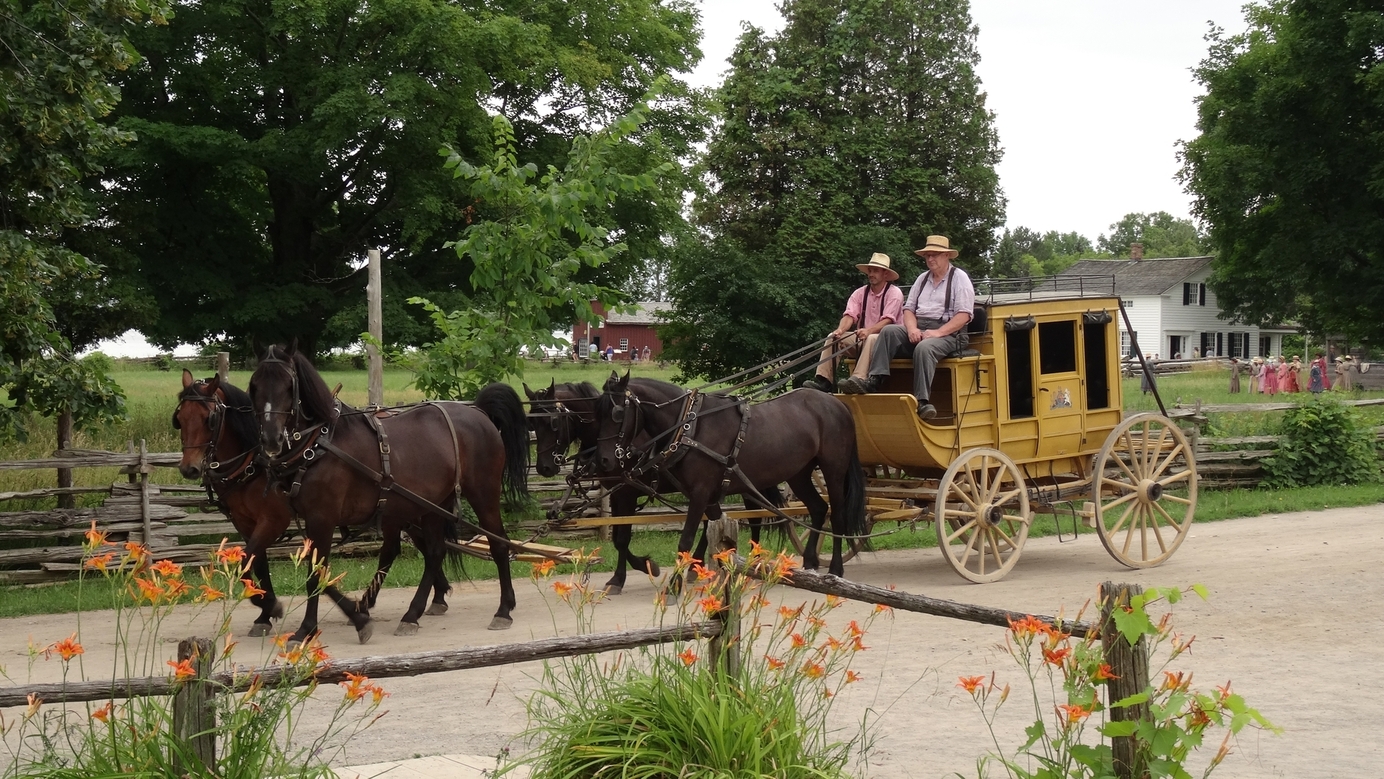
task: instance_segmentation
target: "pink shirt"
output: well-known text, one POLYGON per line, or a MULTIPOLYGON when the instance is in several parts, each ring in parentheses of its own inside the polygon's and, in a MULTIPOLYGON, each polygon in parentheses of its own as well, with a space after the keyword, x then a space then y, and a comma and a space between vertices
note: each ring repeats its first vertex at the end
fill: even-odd
POLYGON ((889 318, 893 324, 900 324, 904 299, 901 290, 892 283, 887 285, 883 293, 878 294, 871 291, 868 285, 863 286, 854 291, 850 297, 843 315, 848 316, 855 320, 857 329, 872 327, 882 318, 889 318), (881 294, 883 295, 883 304, 881 307, 881 294), (864 315, 862 320, 862 306, 864 310, 864 315), (865 304, 868 296, 868 305, 865 304))

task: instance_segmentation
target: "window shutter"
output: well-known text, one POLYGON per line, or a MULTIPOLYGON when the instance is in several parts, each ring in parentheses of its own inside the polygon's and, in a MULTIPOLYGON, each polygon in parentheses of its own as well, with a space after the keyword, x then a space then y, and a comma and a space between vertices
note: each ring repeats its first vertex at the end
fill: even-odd
POLYGON ((1203 283, 1198 283, 1198 306, 1206 306, 1206 285, 1203 283))
POLYGON ((1187 307, 1191 302, 1191 292, 1192 284, 1188 282, 1184 282, 1183 287, 1183 299, 1182 304, 1187 307))

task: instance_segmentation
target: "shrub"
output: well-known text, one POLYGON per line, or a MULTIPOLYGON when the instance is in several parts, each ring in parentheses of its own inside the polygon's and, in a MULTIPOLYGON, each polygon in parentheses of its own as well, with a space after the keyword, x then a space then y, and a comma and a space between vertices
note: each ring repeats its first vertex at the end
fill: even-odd
POLYGON ((1357 484, 1378 481, 1380 477, 1379 464, 1375 451, 1373 430, 1364 423, 1356 411, 1329 397, 1318 396, 1286 412, 1278 431, 1280 437, 1278 453, 1262 460, 1266 475, 1265 484, 1273 488, 1305 486, 1357 484))

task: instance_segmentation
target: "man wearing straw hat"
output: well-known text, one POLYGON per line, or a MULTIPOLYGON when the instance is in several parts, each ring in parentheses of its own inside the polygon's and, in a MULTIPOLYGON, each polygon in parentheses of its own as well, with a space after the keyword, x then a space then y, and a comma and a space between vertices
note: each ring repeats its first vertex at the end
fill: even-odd
MULTIPOLYGON (((868 263, 858 264, 857 268, 867 275, 868 283, 854 291, 850 297, 838 326, 828 337, 814 376, 805 385, 829 393, 835 389, 834 379, 837 357, 859 357, 852 376, 865 377, 871 351, 881 330, 888 325, 898 322, 903 304, 903 294, 892 282, 898 279, 898 273, 892 270, 890 258, 883 253, 874 253, 868 263)), ((849 379, 842 379, 842 387, 846 383, 849 379)))
POLYGON ((937 410, 930 402, 930 390, 937 362, 953 352, 965 348, 968 342, 966 330, 974 307, 974 287, 967 273, 950 262, 959 252, 950 247, 948 237, 932 234, 923 248, 914 252, 925 260, 928 269, 915 281, 903 310, 903 324, 885 327, 871 356, 867 379, 847 379, 846 391, 857 394, 876 392, 882 379, 890 374, 890 359, 912 355, 914 372, 913 393, 918 402, 917 414, 921 420, 929 420, 936 416, 937 410))

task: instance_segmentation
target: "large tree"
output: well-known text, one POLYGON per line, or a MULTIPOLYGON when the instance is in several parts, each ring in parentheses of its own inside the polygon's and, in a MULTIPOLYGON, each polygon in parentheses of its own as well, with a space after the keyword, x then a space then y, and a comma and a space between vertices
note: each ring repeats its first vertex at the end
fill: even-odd
POLYGON ((888 253, 910 282, 915 264, 910 254, 930 233, 945 233, 962 252, 961 264, 981 272, 1004 211, 995 168, 1001 153, 976 71, 976 32, 965 0, 900 3, 877 0, 784 0, 784 29, 772 37, 753 27, 743 33, 732 57, 730 74, 720 91, 721 121, 705 156, 706 193, 696 203, 697 218, 714 243, 687 248, 679 255, 669 281, 677 315, 668 330, 670 353, 691 374, 714 374, 753 364, 824 335, 838 319, 847 293, 862 280, 854 265, 868 260, 874 250, 888 253), (718 274, 701 272, 693 262, 714 262, 718 274))
POLYGON ((1210 52, 1195 72, 1207 92, 1198 102, 1198 137, 1184 145, 1182 178, 1217 253, 1211 284, 1224 311, 1245 321, 1260 324, 1296 320, 1316 330, 1362 337, 1377 343, 1384 339, 1384 113, 1384 18, 1377 3, 1343 0, 1276 0, 1248 8, 1249 29, 1240 35, 1210 34, 1210 52))
MULTIPOLYGON (((446 144, 473 161, 488 155, 493 112, 513 121, 521 162, 561 161, 575 132, 604 125, 635 104, 661 74, 689 69, 699 57, 695 10, 685 0, 582 0, 554 3, 417 0, 311 0, 295 3, 249 0, 210 3, 180 0, 170 26, 138 36, 146 62, 127 79, 120 126, 138 132, 140 140, 110 165, 102 215, 111 249, 136 258, 138 280, 159 299, 159 315, 142 330, 157 344, 225 338, 244 347, 297 336, 308 351, 351 342, 365 327, 363 253, 373 245, 385 248, 386 339, 416 344, 430 334, 423 310, 402 304, 411 295, 424 295, 449 308, 469 293, 470 260, 444 248, 482 208, 443 167, 437 150, 446 144)), ((686 153, 701 131, 690 90, 674 82, 651 114, 647 131, 626 154, 662 158, 686 153)), ((660 234, 678 210, 643 199, 616 208, 617 227, 638 260, 658 249, 660 234)), ((601 273, 631 272, 634 260, 601 273)))
POLYGON ((69 411, 77 427, 114 418, 123 411, 120 389, 90 365, 72 359, 72 342, 65 337, 53 309, 62 302, 72 314, 85 316, 85 326, 69 333, 80 341, 111 305, 110 290, 100 283, 102 270, 64 244, 64 233, 83 224, 91 216, 81 178, 100 172, 99 156, 128 137, 101 121, 121 97, 112 77, 138 59, 126 36, 151 19, 161 22, 167 9, 163 3, 140 0, 0 2, 0 386, 8 400, 0 403, 0 436, 23 433, 26 413, 55 414, 69 411))
POLYGON ((1116 223, 1110 225, 1110 235, 1100 235, 1097 244, 1100 251, 1118 258, 1128 257, 1133 243, 1143 244, 1143 257, 1158 258, 1194 257, 1207 254, 1209 246, 1205 235, 1192 220, 1177 218, 1166 212, 1160 211, 1152 213, 1129 213, 1116 223))
POLYGON ((991 276, 997 278, 1027 277, 1058 274, 1080 259, 1095 256, 1091 240, 1075 232, 1061 233, 1055 230, 1043 233, 1021 226, 1011 230, 1006 228, 990 258, 991 276))

